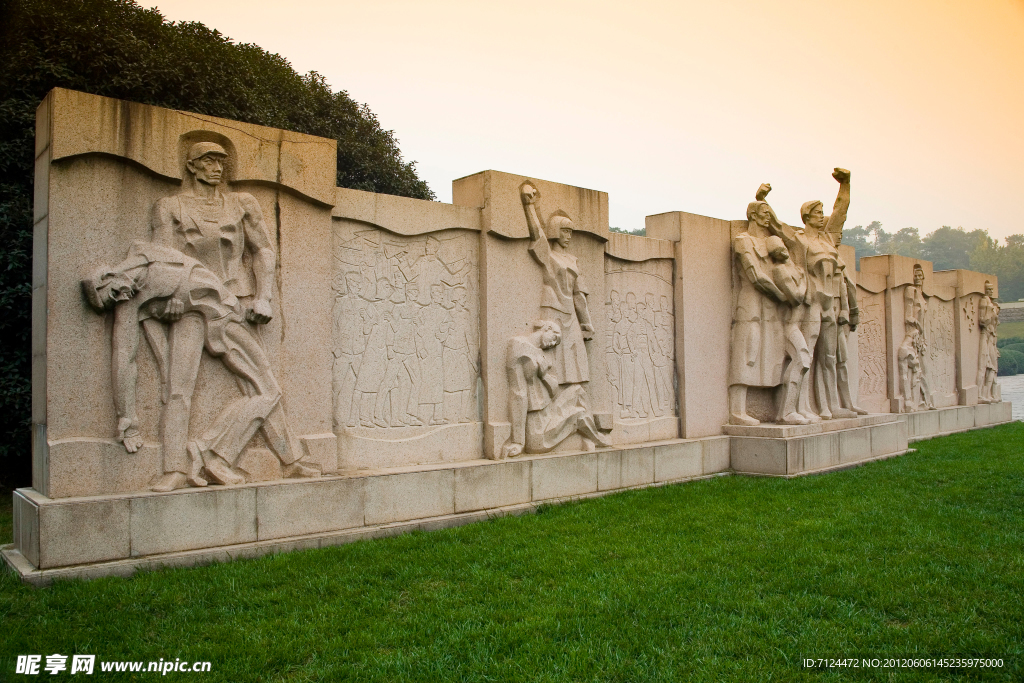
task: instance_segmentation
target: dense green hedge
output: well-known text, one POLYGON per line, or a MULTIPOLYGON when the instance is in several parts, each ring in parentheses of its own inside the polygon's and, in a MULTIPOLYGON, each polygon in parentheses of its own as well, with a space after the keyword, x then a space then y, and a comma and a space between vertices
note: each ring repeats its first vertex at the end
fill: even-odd
POLYGON ((1024 373, 1024 353, 1004 347, 1000 351, 1000 357, 998 361, 998 375, 1002 376, 1019 374, 1024 373))
POLYGON ((156 9, 144 9, 130 0, 0 0, 0 239, 6 248, 0 251, 0 484, 9 486, 29 484, 30 373, 29 368, 30 321, 31 215, 35 108, 50 89, 58 87, 308 133, 339 140, 337 181, 340 186, 433 200, 435 196, 417 175, 414 164, 404 161, 393 133, 382 129, 372 112, 342 92, 333 93, 319 74, 299 75, 284 58, 248 44, 238 45, 198 22, 167 23, 156 9))

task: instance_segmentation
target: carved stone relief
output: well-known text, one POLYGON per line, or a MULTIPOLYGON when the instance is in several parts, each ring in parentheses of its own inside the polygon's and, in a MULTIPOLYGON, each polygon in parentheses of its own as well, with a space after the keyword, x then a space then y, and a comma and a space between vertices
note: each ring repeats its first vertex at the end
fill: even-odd
POLYGON ((605 304, 606 332, 604 341, 608 379, 614 393, 616 422, 648 421, 657 418, 677 416, 677 406, 674 363, 675 333, 671 261, 657 259, 636 263, 606 257, 605 288, 608 298, 605 304))
POLYGON ((335 430, 353 437, 380 441, 414 439, 444 428, 480 422, 476 387, 480 376, 477 280, 477 241, 473 234, 455 229, 412 238, 351 222, 338 222, 335 232, 334 378, 335 430))
POLYGON ((881 407, 887 404, 887 379, 884 294, 871 292, 859 288, 860 323, 858 329, 859 397, 864 405, 881 407))
POLYGON ((929 357, 928 366, 932 373, 934 399, 939 407, 956 404, 957 395, 956 384, 956 354, 954 324, 955 309, 953 301, 944 301, 937 296, 929 297, 929 307, 927 311, 926 337, 929 343, 928 351, 929 357))
POLYGON ((979 403, 992 403, 1000 400, 1000 393, 995 380, 997 375, 999 351, 996 345, 1000 311, 999 304, 993 299, 994 293, 994 288, 990 282, 985 281, 985 293, 980 302, 978 309, 979 341, 979 363, 977 377, 977 383, 979 395, 979 403))
POLYGON ((304 452, 288 427, 280 391, 257 328, 270 321, 276 254, 264 227, 260 205, 251 195, 221 189, 228 154, 220 144, 198 141, 187 150, 185 184, 179 194, 156 201, 151 214, 151 241, 133 243, 126 259, 116 265, 96 264, 81 284, 86 300, 97 312, 113 311, 112 373, 119 439, 130 454, 144 446, 136 403, 140 326, 156 359, 160 377, 162 409, 160 424, 163 471, 149 483, 154 491, 168 491, 189 486, 245 483, 245 474, 235 466, 257 430, 280 461, 284 476, 317 477, 320 472, 299 462, 304 452), (190 439, 192 402, 204 349, 234 376, 241 395, 219 407, 219 413, 199 438, 190 439))
POLYGON ((541 195, 533 184, 526 182, 520 186, 520 195, 530 235, 528 249, 540 272, 531 276, 538 280, 541 288, 540 318, 533 323, 534 330, 530 335, 513 337, 509 342, 506 365, 509 388, 509 411, 511 435, 498 454, 500 458, 513 457, 523 453, 541 453, 550 451, 572 434, 580 433, 586 450, 609 445, 605 434, 611 428, 599 428, 586 402, 585 384, 590 381, 587 342, 593 339, 594 331, 588 299, 589 292, 576 258, 568 251, 574 225, 570 217, 562 211, 556 211, 545 225, 541 223, 537 207, 541 195))
POLYGON ((897 351, 897 360, 901 394, 904 400, 904 412, 912 412, 922 408, 935 409, 933 394, 928 332, 926 325, 929 307, 929 298, 924 292, 925 278, 923 268, 919 265, 914 265, 914 284, 905 286, 903 292, 904 339, 897 351))

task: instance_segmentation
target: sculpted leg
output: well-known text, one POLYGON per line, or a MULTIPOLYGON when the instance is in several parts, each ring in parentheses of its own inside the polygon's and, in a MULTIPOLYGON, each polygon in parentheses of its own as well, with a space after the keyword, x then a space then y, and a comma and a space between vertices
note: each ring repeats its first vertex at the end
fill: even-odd
POLYGON ((202 486, 206 482, 197 474, 202 463, 193 459, 188 450, 188 437, 191 403, 203 350, 205 335, 205 324, 201 316, 189 313, 171 325, 169 336, 169 352, 167 398, 161 421, 162 450, 164 474, 151 483, 152 490, 165 491, 183 487, 187 485, 202 486))
POLYGON ((730 424, 736 425, 755 426, 760 424, 760 421, 746 414, 746 405, 747 385, 731 385, 729 389, 730 415, 730 424))

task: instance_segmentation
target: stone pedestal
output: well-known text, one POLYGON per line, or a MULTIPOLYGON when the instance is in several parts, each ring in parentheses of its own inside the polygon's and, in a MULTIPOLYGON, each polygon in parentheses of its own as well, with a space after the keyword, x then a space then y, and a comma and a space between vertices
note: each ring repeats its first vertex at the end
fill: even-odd
POLYGON ((731 436, 730 447, 732 469, 739 473, 788 477, 840 468, 866 461, 899 455, 908 449, 908 426, 895 415, 877 414, 856 418, 826 421, 813 425, 761 425, 752 427, 727 425, 722 429, 731 436))

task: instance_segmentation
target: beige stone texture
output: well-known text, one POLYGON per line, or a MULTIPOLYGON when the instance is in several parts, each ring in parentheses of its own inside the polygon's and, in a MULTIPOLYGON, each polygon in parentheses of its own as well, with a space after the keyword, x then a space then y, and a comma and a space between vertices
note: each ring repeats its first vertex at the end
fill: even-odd
POLYGON ((703 444, 697 440, 678 442, 654 447, 654 480, 658 482, 664 482, 700 476, 703 474, 703 444))
POLYGON ((1012 421, 1012 405, 1008 402, 991 403, 992 419, 992 423, 1002 423, 1012 421))
POLYGON ((39 558, 37 566, 43 568, 92 563, 129 557, 130 548, 130 524, 129 501, 125 499, 93 500, 86 502, 39 506, 39 558))
POLYGON ((730 438, 725 436, 716 438, 706 438, 701 440, 703 450, 702 454, 703 460, 702 474, 706 475, 719 473, 728 471, 730 467, 730 438))
POLYGON ((655 476, 656 451, 663 446, 651 448, 637 448, 622 451, 620 463, 621 467, 620 474, 620 487, 632 487, 654 483, 655 476))
POLYGON ((992 404, 979 404, 974 407, 974 419, 976 427, 983 427, 992 424, 992 417, 993 411, 991 410, 992 404))
POLYGON ((555 456, 542 456, 532 458, 532 501, 541 501, 593 493, 598 490, 598 453, 587 453, 574 456, 563 455, 555 456))
POLYGON ((348 428, 342 430, 338 438, 339 471, 401 467, 410 465, 473 460, 481 457, 482 431, 480 422, 466 424, 452 424, 433 427, 398 427, 386 429, 348 428))
POLYGON ((17 489, 13 495, 13 517, 14 547, 34 566, 39 567, 39 505, 33 498, 40 495, 32 489, 17 489))
POLYGON ((871 456, 880 456, 906 449, 908 440, 906 423, 899 421, 895 423, 872 426, 871 431, 871 456))
POLYGON ((648 236, 641 236, 623 233, 609 232, 609 240, 605 247, 607 256, 630 262, 642 262, 655 259, 663 259, 674 260, 675 256, 674 242, 669 239, 658 239, 648 236))
POLYGON ((871 428, 865 427, 853 429, 844 430, 837 433, 839 441, 839 463, 843 464, 856 462, 871 455, 871 428))
POLYGON ((526 503, 531 500, 531 461, 519 461, 492 462, 474 467, 461 467, 454 470, 455 506, 456 513, 497 508, 526 503))
POLYGON ((676 243, 675 312, 676 361, 681 438, 694 438, 722 434, 721 426, 728 421, 728 396, 729 340, 732 321, 732 297, 721 294, 732 290, 731 226, 729 221, 680 212, 673 212, 646 217, 646 234, 652 238, 669 240, 676 243))
POLYGON ((153 475, 160 471, 160 448, 158 443, 147 443, 135 453, 127 453, 121 443, 112 439, 82 438, 53 441, 49 446, 48 466, 51 476, 48 497, 55 498, 111 494, 129 491, 145 491, 153 475))
POLYGON ((802 450, 802 465, 799 471, 813 471, 835 466, 840 464, 840 436, 841 432, 824 434, 801 440, 802 450))
POLYGON ((216 487, 162 494, 146 494, 130 498, 131 530, 131 553, 133 557, 254 542, 257 538, 256 488, 251 486, 232 488, 216 487))
POLYGON ((728 435, 770 438, 790 438, 802 436, 810 436, 818 434, 871 425, 894 422, 896 416, 889 414, 875 414, 852 418, 829 420, 807 425, 785 425, 765 424, 754 426, 726 425, 722 428, 728 435))
POLYGON ((598 491, 605 491, 614 490, 622 487, 622 459, 623 451, 618 450, 598 452, 598 491))
POLYGON ((789 473, 789 450, 787 440, 783 439, 752 437, 731 437, 730 442, 731 468, 737 472, 748 473, 757 473, 784 476, 789 473))
POLYGON ((366 483, 365 504, 365 521, 367 525, 380 524, 454 514, 454 473, 451 469, 394 474, 370 478, 366 483))
POLYGON ((182 179, 184 157, 191 142, 208 141, 229 145, 235 159, 232 174, 237 181, 252 181, 281 185, 325 205, 334 203, 337 141, 187 112, 182 112, 55 88, 49 95, 47 128, 53 160, 98 153, 127 159, 170 181, 182 179))
POLYGON ((907 419, 909 438, 915 438, 933 436, 940 433, 940 411, 926 411, 916 413, 908 414, 907 419))
POLYGON ((573 220, 575 231, 591 233, 603 241, 609 240, 608 205, 608 193, 522 176, 490 170, 453 180, 453 204, 464 207, 481 209, 481 229, 506 238, 523 239, 530 237, 519 196, 519 186, 528 179, 540 191, 542 209, 540 217, 545 224, 555 211, 562 210, 573 220))
POLYGON ((335 200, 332 214, 334 218, 351 220, 374 226, 398 235, 415 236, 451 229, 462 229, 480 232, 482 223, 481 212, 479 208, 362 191, 335 187, 335 200))
POLYGON ((364 491, 367 480, 363 478, 355 478, 275 484, 259 487, 256 491, 257 540, 264 540, 321 533, 363 526, 364 522, 364 491))

